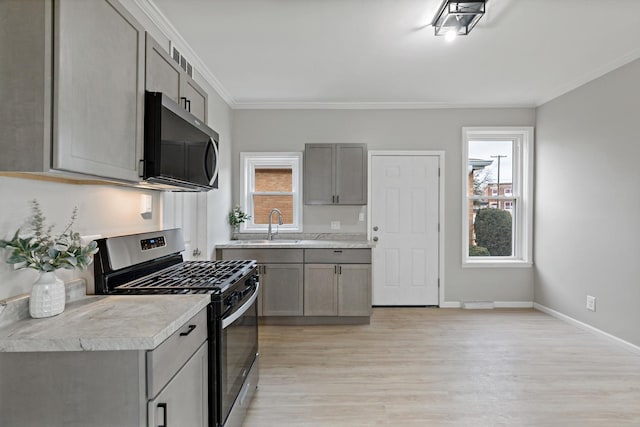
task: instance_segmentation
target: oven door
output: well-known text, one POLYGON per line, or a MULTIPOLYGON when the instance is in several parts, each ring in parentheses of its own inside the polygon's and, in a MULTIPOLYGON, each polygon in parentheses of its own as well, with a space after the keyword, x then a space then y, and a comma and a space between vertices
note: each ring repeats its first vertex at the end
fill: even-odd
POLYGON ((233 407, 243 403, 236 401, 255 360, 258 352, 258 333, 257 298, 259 285, 256 281, 252 292, 244 296, 238 303, 239 308, 222 318, 221 336, 219 341, 219 359, 220 363, 219 390, 220 395, 219 408, 219 424, 227 427, 227 419, 233 407))

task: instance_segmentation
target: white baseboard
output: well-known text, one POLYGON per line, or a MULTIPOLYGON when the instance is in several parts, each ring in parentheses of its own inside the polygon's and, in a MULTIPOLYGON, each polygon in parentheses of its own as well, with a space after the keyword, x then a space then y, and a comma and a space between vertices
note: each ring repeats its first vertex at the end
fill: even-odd
POLYGON ((461 303, 458 301, 446 301, 448 302, 444 302, 439 305, 440 308, 459 308, 461 307, 461 303))
POLYGON ((533 308, 550 315, 551 316, 559 319, 585 330, 599 334, 613 342, 634 353, 640 355, 640 347, 622 339, 601 330, 578 320, 542 305, 537 303, 533 303, 533 308))
POLYGON ((495 307, 498 308, 533 308, 533 302, 531 301, 496 301, 495 303, 495 307))
MULTIPOLYGON (((494 308, 532 308, 535 304, 531 301, 494 301, 494 308)), ((463 304, 459 301, 446 301, 441 303, 439 307, 442 308, 461 308, 463 304)))

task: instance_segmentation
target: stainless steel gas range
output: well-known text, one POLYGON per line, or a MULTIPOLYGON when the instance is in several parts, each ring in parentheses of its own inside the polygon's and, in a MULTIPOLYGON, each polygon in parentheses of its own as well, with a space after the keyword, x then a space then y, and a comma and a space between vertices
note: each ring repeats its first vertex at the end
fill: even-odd
POLYGON ((184 261, 180 254, 184 249, 184 241, 180 228, 162 231, 107 238, 98 240, 99 251, 94 262, 95 294, 165 294, 169 297, 174 294, 206 293, 211 295, 211 302, 208 307, 209 393, 209 426, 214 427, 241 427, 258 382, 258 344, 257 299, 259 284, 255 261, 184 261))

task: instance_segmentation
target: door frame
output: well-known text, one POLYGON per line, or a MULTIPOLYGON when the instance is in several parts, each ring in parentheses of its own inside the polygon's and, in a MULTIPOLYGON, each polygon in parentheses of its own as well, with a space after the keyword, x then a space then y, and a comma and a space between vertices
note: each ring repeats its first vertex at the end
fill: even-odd
POLYGON ((368 194, 367 215, 367 239, 371 241, 372 235, 372 231, 371 227, 372 221, 371 217, 372 213, 372 165, 374 156, 429 156, 438 157, 439 163, 439 192, 438 201, 439 205, 438 216, 439 229, 438 234, 438 283, 439 287, 438 298, 438 306, 442 308, 445 301, 444 241, 445 221, 444 209, 445 197, 445 151, 419 150, 416 151, 412 150, 372 150, 368 152, 368 175, 367 190, 368 194))

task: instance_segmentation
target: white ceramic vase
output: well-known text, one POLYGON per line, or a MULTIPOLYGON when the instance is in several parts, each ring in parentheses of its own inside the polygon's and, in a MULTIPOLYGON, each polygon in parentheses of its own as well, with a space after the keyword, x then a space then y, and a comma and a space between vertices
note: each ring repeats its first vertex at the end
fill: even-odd
POLYGON ((56 276, 55 272, 41 272, 39 278, 33 285, 29 301, 29 309, 31 317, 36 318, 40 318, 54 316, 63 312, 65 307, 65 301, 66 295, 64 282, 56 276))

